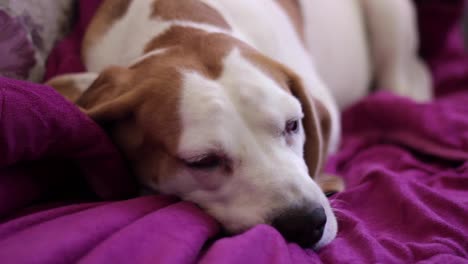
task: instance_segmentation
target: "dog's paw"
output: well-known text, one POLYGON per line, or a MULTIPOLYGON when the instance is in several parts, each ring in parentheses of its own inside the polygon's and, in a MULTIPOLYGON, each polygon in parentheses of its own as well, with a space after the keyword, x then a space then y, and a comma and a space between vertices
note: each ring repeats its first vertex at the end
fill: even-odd
POLYGON ((425 64, 419 60, 415 60, 411 63, 409 63, 403 67, 396 70, 392 71, 385 77, 383 82, 380 86, 395 93, 396 94, 410 98, 418 102, 428 102, 432 100, 433 96, 432 78, 425 64))

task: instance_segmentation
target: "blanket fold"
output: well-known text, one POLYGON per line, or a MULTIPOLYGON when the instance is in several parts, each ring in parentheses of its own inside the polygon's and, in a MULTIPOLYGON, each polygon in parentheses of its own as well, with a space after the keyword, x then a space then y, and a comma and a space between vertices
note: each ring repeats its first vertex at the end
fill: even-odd
MULTIPOLYGON (((92 190, 99 196, 106 199, 111 199, 127 197, 136 191, 135 185, 119 153, 99 126, 82 113, 78 109, 49 87, 25 82, 0 78, 0 167, 3 171, 0 179, 3 183, 0 187, 6 191, 0 193, 3 197, 7 191, 10 195, 15 192, 19 195, 35 196, 31 193, 45 191, 44 187, 50 184, 45 179, 56 179, 51 176, 61 173, 61 177, 67 177, 67 172, 72 179, 78 168, 92 190), (61 163, 65 163, 70 167, 67 171, 61 163), (22 190, 20 182, 29 188, 22 190), (38 180, 41 176, 46 178, 38 180), (75 165, 70 164, 71 160, 75 165), (37 163, 42 160, 42 164, 37 163)), ((4 208, 7 203, 11 206, 16 197, 8 195, 0 201, 0 209, 4 208)), ((0 210, 0 215, 5 213, 0 210)))

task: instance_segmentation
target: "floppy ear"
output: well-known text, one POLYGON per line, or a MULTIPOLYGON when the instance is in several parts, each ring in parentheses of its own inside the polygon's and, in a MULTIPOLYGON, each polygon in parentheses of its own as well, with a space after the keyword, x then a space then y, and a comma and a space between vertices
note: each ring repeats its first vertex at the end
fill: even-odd
POLYGON ((300 101, 304 115, 302 122, 306 139, 304 149, 304 158, 307 164, 311 177, 315 178, 321 167, 323 151, 322 134, 320 122, 317 122, 318 118, 312 99, 307 95, 299 78, 294 74, 288 72, 288 86, 294 96, 300 101))
POLYGON ((299 77, 293 73, 288 71, 288 84, 292 94, 300 101, 304 115, 303 122, 302 120, 306 138, 304 149, 304 158, 308 167, 310 176, 317 182, 324 192, 329 194, 339 192, 344 189, 344 184, 342 179, 336 176, 323 173, 323 168, 328 155, 328 143, 331 131, 331 118, 329 113, 325 106, 319 101, 306 92, 299 77))
POLYGON ((66 74, 55 77, 47 81, 45 84, 52 87, 63 96, 74 103, 90 86, 93 82, 97 79, 98 75, 97 73, 92 73, 86 72, 88 73, 82 73, 66 74))
POLYGON ((130 73, 127 68, 112 66, 103 71, 99 76, 75 103, 82 108, 91 118, 97 122, 106 122, 121 118, 128 114, 136 103, 137 98, 136 91, 132 91, 129 83, 130 79, 130 73))

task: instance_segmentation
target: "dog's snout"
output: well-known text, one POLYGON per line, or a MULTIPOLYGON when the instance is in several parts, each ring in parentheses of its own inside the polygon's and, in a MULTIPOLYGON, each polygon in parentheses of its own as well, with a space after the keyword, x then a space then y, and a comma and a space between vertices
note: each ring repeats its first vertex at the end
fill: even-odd
POLYGON ((285 211, 275 218, 273 219, 272 224, 284 237, 288 241, 297 243, 302 247, 312 247, 319 241, 323 234, 327 218, 323 207, 319 207, 311 210, 309 209, 290 209, 285 211))

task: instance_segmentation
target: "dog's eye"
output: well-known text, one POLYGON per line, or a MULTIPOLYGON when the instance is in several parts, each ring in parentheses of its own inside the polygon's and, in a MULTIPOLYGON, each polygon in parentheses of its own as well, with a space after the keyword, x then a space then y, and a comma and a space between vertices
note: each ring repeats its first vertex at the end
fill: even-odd
POLYGON ((286 123, 285 132, 288 134, 293 134, 298 132, 299 130, 299 121, 297 120, 291 120, 286 123))
POLYGON ((191 168, 193 169, 206 170, 210 169, 214 169, 222 165, 223 161, 223 158, 217 155, 213 154, 209 154, 198 159, 190 161, 185 161, 186 165, 191 168))

